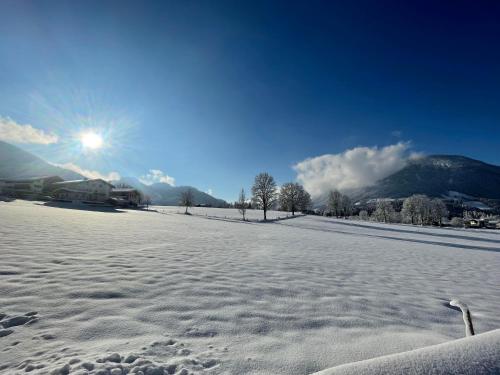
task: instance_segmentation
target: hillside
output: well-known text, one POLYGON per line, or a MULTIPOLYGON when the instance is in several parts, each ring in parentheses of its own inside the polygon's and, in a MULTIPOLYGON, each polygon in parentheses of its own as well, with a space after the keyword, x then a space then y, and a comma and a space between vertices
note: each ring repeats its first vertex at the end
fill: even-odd
POLYGON ((401 198, 416 194, 425 194, 432 197, 440 197, 449 195, 449 192, 458 192, 473 197, 493 199, 500 199, 500 167, 462 156, 448 155, 433 155, 410 161, 407 166, 395 173, 381 180, 374 185, 351 193, 351 195, 358 200, 381 198, 401 198))
POLYGON ((140 182, 137 178, 131 177, 125 177, 118 181, 112 181, 113 184, 124 184, 129 185, 141 191, 145 194, 150 196, 153 204, 158 205, 174 206, 179 204, 182 193, 189 189, 193 192, 195 205, 199 204, 208 205, 215 207, 224 207, 228 204, 224 200, 216 198, 193 187, 187 186, 174 186, 164 183, 155 183, 151 185, 147 185, 140 182))
POLYGON ((55 166, 32 154, 6 142, 0 141, 0 178, 9 178, 14 179, 34 177, 53 175, 57 175, 66 180, 81 179, 85 177, 75 172, 55 166))

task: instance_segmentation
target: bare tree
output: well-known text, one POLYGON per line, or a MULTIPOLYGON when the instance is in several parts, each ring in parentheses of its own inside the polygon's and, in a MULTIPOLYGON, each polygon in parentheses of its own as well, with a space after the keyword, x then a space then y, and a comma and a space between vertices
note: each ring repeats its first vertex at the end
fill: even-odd
POLYGON ((296 211, 301 209, 300 207, 304 205, 305 193, 306 193, 301 185, 297 183, 285 183, 281 188, 279 197, 281 209, 287 211, 291 211, 293 216, 296 211))
POLYGON ((191 188, 188 188, 188 189, 182 192, 181 195, 180 205, 185 207, 185 214, 188 214, 188 208, 193 206, 194 204, 194 194, 191 188))
POLYGON ((304 213, 310 209, 312 205, 312 202, 311 197, 309 193, 303 189, 302 189, 301 193, 302 193, 300 198, 299 199, 299 210, 304 213))
POLYGON ((235 205, 238 210, 242 216, 244 221, 246 220, 245 217, 247 206, 246 197, 244 189, 242 188, 240 193, 239 198, 235 205))
POLYGON ((149 205, 151 205, 151 197, 148 195, 144 195, 142 203, 146 206, 146 209, 149 209, 149 205))
POLYGON ((273 177, 267 173, 259 173, 255 178, 254 184, 252 187, 252 199, 254 204, 259 208, 263 209, 264 213, 264 220, 267 220, 267 211, 273 207, 276 202, 277 198, 276 184, 273 177))

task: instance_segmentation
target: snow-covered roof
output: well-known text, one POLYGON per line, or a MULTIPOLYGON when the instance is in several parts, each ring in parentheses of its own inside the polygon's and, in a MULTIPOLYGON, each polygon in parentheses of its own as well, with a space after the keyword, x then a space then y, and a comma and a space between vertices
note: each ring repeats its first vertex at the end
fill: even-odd
POLYGON ((138 192, 138 189, 132 188, 113 188, 112 192, 138 192))
POLYGON ((60 186, 66 185, 70 185, 84 182, 88 182, 99 181, 104 183, 112 187, 115 187, 112 184, 102 179, 81 179, 79 180, 72 180, 57 182, 53 184, 56 185, 62 185, 60 186))
POLYGON ((74 189, 62 187, 55 190, 55 192, 63 191, 68 192, 74 193, 89 194, 89 192, 87 191, 85 191, 74 189))

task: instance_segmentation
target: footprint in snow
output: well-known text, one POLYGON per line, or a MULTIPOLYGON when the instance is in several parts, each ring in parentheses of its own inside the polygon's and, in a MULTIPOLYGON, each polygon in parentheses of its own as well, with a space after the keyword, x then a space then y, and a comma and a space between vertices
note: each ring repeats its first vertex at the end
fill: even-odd
POLYGON ((10 316, 5 313, 0 313, 0 338, 7 336, 13 333, 15 331, 11 328, 24 325, 28 325, 34 323, 38 320, 37 312, 33 311, 34 312, 29 312, 24 315, 10 316))

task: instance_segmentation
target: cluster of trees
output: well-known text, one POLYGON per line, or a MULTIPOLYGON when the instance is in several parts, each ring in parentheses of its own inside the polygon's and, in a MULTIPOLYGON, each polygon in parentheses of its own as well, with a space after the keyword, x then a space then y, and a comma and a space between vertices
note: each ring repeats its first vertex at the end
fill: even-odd
POLYGON ((353 209, 353 204, 351 200, 348 196, 341 193, 337 191, 330 191, 328 195, 328 204, 327 202, 328 211, 331 216, 342 217, 348 217, 352 215, 353 209))
POLYGON ((443 201, 437 198, 431 199, 427 196, 419 194, 406 198, 403 202, 401 211, 396 211, 392 201, 388 200, 377 200, 376 207, 371 216, 364 210, 359 212, 359 219, 364 220, 370 220, 388 223, 397 223, 402 222, 417 225, 442 225, 444 217, 448 217, 449 213, 447 208, 443 201))
MULTIPOLYGON (((248 200, 244 189, 241 189, 238 200, 233 206, 238 209, 244 220, 246 220, 246 211, 251 208, 254 208, 263 210, 264 220, 267 220, 267 212, 272 209, 277 208, 289 212, 293 215, 297 212, 305 212, 311 207, 311 197, 300 184, 292 182, 286 183, 279 189, 273 177, 267 173, 260 173, 255 178, 251 191, 252 195, 250 200, 248 200)), ((180 205, 185 207, 185 213, 188 214, 188 208, 194 206, 194 195, 192 190, 188 189, 181 194, 180 205)))
MULTIPOLYGON (((267 220, 267 211, 277 208, 289 212, 293 215, 297 212, 307 212, 311 206, 311 197, 300 184, 294 182, 284 183, 279 190, 273 177, 267 173, 260 173, 255 178, 251 191, 251 199, 247 199, 245 190, 241 189, 238 200, 233 206, 238 209, 244 220, 246 220, 246 213, 249 208, 263 209, 264 220, 267 220)), ((383 199, 377 200, 375 209, 371 215, 365 209, 359 212, 358 218, 362 220, 370 220, 388 223, 410 223, 416 225, 442 225, 444 217, 448 217, 449 213, 445 204, 439 198, 431 199, 425 195, 417 194, 407 198, 403 202, 400 211, 396 211, 393 200, 383 199)), ((327 209, 324 213, 337 217, 352 217, 354 210, 354 205, 349 197, 337 191, 330 191, 328 195, 327 209)), ((192 189, 182 192, 180 204, 186 208, 185 213, 188 213, 188 208, 194 205, 194 197, 192 189)))
POLYGON ((311 197, 300 184, 291 182, 283 184, 279 190, 273 177, 266 172, 258 174, 255 178, 251 191, 252 195, 251 202, 248 203, 244 189, 241 190, 238 200, 235 205, 245 220, 246 209, 251 206, 255 208, 263 210, 264 220, 267 220, 267 211, 275 208, 279 208, 284 211, 291 212, 293 216, 297 212, 303 212, 308 210, 311 205, 311 197))
POLYGON ((404 200, 402 210, 401 212, 404 220, 411 222, 411 224, 416 224, 427 225, 435 223, 442 225, 442 218, 448 216, 449 213, 443 201, 437 198, 431 200, 431 199, 424 195, 414 195, 404 200))

